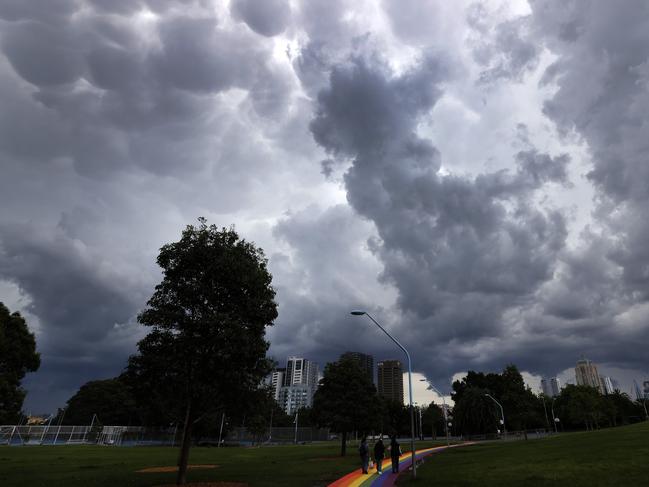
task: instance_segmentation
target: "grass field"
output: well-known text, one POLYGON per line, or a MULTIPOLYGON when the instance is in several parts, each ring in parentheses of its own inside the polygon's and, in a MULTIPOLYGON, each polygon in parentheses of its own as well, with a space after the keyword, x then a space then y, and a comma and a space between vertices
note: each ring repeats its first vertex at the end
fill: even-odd
MULTIPOLYGON (((407 474, 401 477, 399 485, 476 486, 533 486, 544 485, 577 487, 588 486, 649 486, 649 422, 636 425, 587 433, 566 434, 538 440, 487 443, 459 448, 432 455, 418 471, 419 478, 412 483, 407 474)), ((174 466, 177 458, 178 449, 159 447, 33 446, 29 447, 0 447, 0 487, 20 487, 151 486, 174 483, 175 473, 136 473, 141 469, 160 466, 174 466)), ((188 481, 226 481, 243 482, 253 486, 286 486, 307 487, 324 486, 358 467, 356 447, 351 445, 345 458, 338 457, 339 443, 255 448, 192 448, 190 464, 217 464, 215 469, 190 471, 188 481)), ((417 448, 432 446, 431 442, 421 442, 417 448)))
MULTIPOLYGON (((21 487, 152 486, 174 482, 175 473, 135 473, 140 469, 159 466, 174 466, 177 459, 178 449, 166 447, 139 447, 67 446, 54 446, 0 447, 0 487, 21 487)), ((251 448, 192 448, 190 455, 190 464, 217 464, 217 468, 209 470, 195 470, 188 473, 188 481, 229 481, 244 482, 252 486, 288 486, 305 487, 324 486, 360 466, 355 446, 351 445, 345 458, 338 457, 340 444, 335 442, 324 444, 251 448)), ((431 446, 432 442, 420 442, 416 448, 431 446)))
POLYGON ((425 463, 418 471, 418 480, 411 480, 405 475, 400 477, 399 486, 420 485, 455 486, 565 486, 573 487, 612 486, 649 486, 649 422, 634 425, 597 431, 561 435, 544 439, 503 443, 490 443, 459 448, 428 457, 425 463))

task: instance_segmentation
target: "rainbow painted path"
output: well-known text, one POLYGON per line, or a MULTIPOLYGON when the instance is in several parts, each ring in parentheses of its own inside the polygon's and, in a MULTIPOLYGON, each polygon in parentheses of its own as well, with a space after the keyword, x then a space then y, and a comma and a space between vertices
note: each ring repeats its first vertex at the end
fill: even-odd
MULTIPOLYGON (((391 462, 389 458, 383 461, 383 473, 378 475, 375 468, 370 469, 368 474, 364 475, 360 468, 331 483, 328 487, 385 487, 394 485, 399 473, 392 473, 391 462)), ((443 446, 419 450, 416 453, 416 458, 419 459, 434 453, 442 451, 448 448, 458 447, 473 444, 472 442, 468 442, 448 446, 443 446)), ((399 464, 399 472, 402 473, 410 467, 412 462, 412 457, 409 451, 400 457, 399 464)))

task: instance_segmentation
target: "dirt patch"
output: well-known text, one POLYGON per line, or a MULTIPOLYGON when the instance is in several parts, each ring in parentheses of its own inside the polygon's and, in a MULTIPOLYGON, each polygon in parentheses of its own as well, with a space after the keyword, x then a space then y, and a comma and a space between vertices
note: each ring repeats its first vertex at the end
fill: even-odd
MULTIPOLYGON (((185 484, 186 487, 248 487, 248 483, 232 482, 221 481, 219 482, 190 482, 185 484)), ((158 485, 153 487, 177 487, 176 484, 164 484, 162 485, 158 485)))
MULTIPOLYGON (((163 466, 161 467, 152 467, 141 469, 136 471, 136 473, 163 473, 178 472, 178 466, 163 466)), ((203 464, 199 464, 197 465, 188 465, 188 470, 212 469, 217 468, 219 465, 203 464)))

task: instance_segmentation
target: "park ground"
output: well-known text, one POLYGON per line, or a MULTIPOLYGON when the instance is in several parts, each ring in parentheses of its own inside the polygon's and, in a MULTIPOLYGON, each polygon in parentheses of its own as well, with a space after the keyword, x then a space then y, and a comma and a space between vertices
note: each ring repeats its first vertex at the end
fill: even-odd
MULTIPOLYGON (((578 487, 622 484, 626 486, 649 486, 649 422, 636 425, 592 432, 566 434, 538 440, 487 443, 454 449, 430 456, 418 471, 419 477, 414 483, 407 474, 402 475, 399 485, 482 486, 545 485, 578 487)), ((174 466, 178 450, 166 447, 33 446, 29 447, 0 447, 0 487, 152 486, 173 483, 175 473, 138 473, 137 470, 153 467, 174 466)), ((190 470, 188 480, 192 482, 221 481, 239 482, 254 486, 324 486, 359 467, 354 445, 350 446, 347 458, 338 457, 340 444, 333 443, 255 448, 193 448, 190 457, 190 464, 217 465, 214 469, 190 470)), ((432 446, 431 441, 417 444, 417 449, 432 446)))
POLYGON ((398 483, 400 487, 420 485, 455 486, 568 486, 572 487, 613 486, 649 486, 649 421, 639 424, 596 431, 565 434, 538 440, 487 443, 454 449, 430 456, 418 470, 418 477, 415 481, 404 475, 400 476, 398 483))

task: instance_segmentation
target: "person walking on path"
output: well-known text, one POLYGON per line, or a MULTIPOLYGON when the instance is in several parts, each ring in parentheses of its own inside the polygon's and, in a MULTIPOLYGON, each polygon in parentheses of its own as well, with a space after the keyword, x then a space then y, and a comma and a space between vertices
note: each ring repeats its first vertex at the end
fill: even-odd
POLYGON ((364 435, 359 446, 359 452, 361 460, 362 474, 368 474, 369 456, 369 448, 367 444, 367 439, 364 435))
POLYGON ((390 450, 392 465, 392 473, 399 473, 399 457, 401 456, 401 452, 400 445, 397 440, 396 434, 392 436, 390 446, 390 450))
POLYGON ((379 437, 378 441, 375 443, 374 450, 374 455, 376 464, 377 472, 380 475, 382 472, 382 465, 383 459, 385 455, 385 447, 382 440, 382 437, 379 437))

